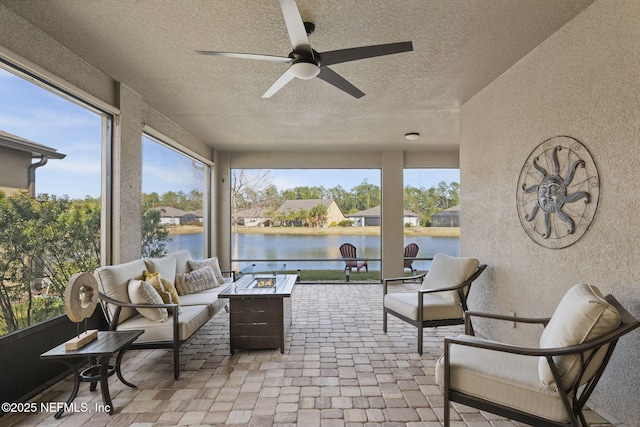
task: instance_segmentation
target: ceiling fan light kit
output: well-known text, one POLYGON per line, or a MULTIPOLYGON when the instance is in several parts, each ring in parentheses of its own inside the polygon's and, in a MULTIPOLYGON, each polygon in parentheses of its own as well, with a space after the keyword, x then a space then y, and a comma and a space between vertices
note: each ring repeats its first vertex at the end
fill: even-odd
POLYGON ((318 65, 314 63, 310 62, 302 61, 293 63, 290 67, 290 69, 294 76, 300 79, 307 80, 311 79, 315 77, 320 73, 320 69, 318 65))
POLYGON ((315 24, 303 21, 295 0, 280 0, 280 4, 293 51, 286 57, 258 54, 208 51, 196 50, 197 54, 206 55, 290 63, 289 67, 271 86, 261 98, 270 98, 295 77, 304 80, 310 80, 317 77, 356 98, 361 98, 365 94, 337 73, 327 67, 329 65, 369 58, 406 52, 413 50, 412 41, 343 49, 318 53, 311 48, 308 36, 314 32, 315 24))

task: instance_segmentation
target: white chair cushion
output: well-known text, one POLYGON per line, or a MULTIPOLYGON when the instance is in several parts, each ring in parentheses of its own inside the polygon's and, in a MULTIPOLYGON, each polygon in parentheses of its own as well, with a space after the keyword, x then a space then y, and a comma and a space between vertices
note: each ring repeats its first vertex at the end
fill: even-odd
MULTIPOLYGON (((463 282, 473 274, 479 265, 479 261, 475 258, 463 257, 454 257, 443 254, 435 254, 428 272, 423 279, 422 289, 433 289, 454 286, 463 282)), ((448 291, 437 294, 443 297, 454 303, 461 303, 458 291, 448 291)))
MULTIPOLYGON (((569 421, 562 404, 561 398, 556 390, 541 383, 538 374, 538 358, 457 345, 452 345, 450 349, 451 389, 527 412, 539 415, 556 421, 565 422, 569 421)), ((444 385, 444 355, 437 362, 435 371, 437 384, 444 385)))
MULTIPOLYGON (((155 290, 151 284, 142 280, 133 279, 129 281, 128 288, 129 297, 132 303, 137 304, 162 304, 164 303, 159 293, 155 290)), ((166 322, 168 318, 168 312, 166 308, 137 308, 137 311, 146 318, 155 322, 166 322)))
MULTIPOLYGON (((599 289, 595 286, 584 284, 578 284, 569 289, 560 302, 540 338, 540 348, 548 348, 565 347, 582 343, 605 334, 616 328, 620 322, 620 316, 617 310, 605 300, 599 289)), ((566 389, 575 381, 580 369, 579 356, 575 355, 554 357, 554 361, 558 369, 561 378, 562 386, 566 389)), ((545 384, 552 387, 556 386, 553 376, 546 359, 542 358, 539 361, 539 378, 545 384)), ((602 360, 606 349, 601 349, 591 366, 593 367, 583 379, 582 384, 592 376, 602 360)))
MULTIPOLYGON (((460 319, 464 316, 461 304, 452 303, 449 299, 438 296, 441 294, 424 294, 423 320, 460 319)), ((389 293, 384 296, 384 306, 389 309, 394 311, 416 321, 418 320, 418 302, 419 294, 416 292, 411 293, 405 292, 389 293)))

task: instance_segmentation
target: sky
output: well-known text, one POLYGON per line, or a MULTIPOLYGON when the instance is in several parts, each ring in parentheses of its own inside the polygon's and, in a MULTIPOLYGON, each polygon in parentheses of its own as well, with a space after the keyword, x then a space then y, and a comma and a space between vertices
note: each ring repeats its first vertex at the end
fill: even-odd
MULTIPOLYGON (((101 117, 96 113, 0 68, 0 130, 4 131, 55 149, 67 155, 63 160, 52 159, 43 167, 36 170, 36 192, 58 195, 67 195, 72 198, 98 197, 100 193, 101 117)), ((201 190, 200 183, 196 183, 190 161, 166 147, 145 141, 143 145, 143 193, 157 192, 161 194, 169 190, 188 192, 195 188, 201 190)), ((322 186, 328 189, 340 185, 347 191, 367 180, 368 184, 380 185, 380 171, 375 169, 357 170, 317 170, 313 169, 301 170, 272 169, 270 175, 273 183, 280 191, 301 186, 322 186)), ((459 169, 438 170, 416 169, 406 169, 405 174, 405 185, 428 188, 437 186, 439 182, 459 182, 459 169)))

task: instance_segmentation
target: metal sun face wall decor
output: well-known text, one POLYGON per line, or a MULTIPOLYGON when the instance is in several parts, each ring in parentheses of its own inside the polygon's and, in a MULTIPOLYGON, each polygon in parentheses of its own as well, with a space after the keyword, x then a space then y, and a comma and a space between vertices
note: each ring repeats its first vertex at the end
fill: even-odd
POLYGON ((595 216, 599 200, 600 181, 595 163, 590 153, 582 143, 573 137, 565 136, 555 136, 544 141, 533 150, 524 164, 519 177, 516 196, 518 216, 524 230, 532 240, 542 246, 553 249, 559 249, 567 247, 578 241, 588 229, 595 216))

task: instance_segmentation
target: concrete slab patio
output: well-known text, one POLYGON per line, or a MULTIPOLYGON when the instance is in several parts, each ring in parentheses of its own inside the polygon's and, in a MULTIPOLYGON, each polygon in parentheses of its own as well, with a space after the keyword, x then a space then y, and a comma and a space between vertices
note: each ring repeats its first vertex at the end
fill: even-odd
MULTIPOLYGON (((102 402, 99 390, 89 392, 89 384, 83 383, 75 402, 80 408, 55 420, 52 413, 41 411, 31 414, 14 414, 0 418, 0 426, 108 425, 129 426, 224 425, 259 426, 441 426, 443 399, 441 389, 435 384, 434 365, 441 354, 443 336, 461 333, 463 327, 447 327, 426 330, 424 340, 424 355, 415 353, 416 329, 390 316, 388 334, 382 333, 381 284, 301 284, 295 288, 293 296, 293 327, 283 355, 279 350, 237 351, 232 357, 229 353, 228 315, 223 312, 211 320, 185 344, 181 352, 182 372, 179 380, 173 380, 172 358, 169 350, 151 350, 131 351, 124 356, 123 376, 137 386, 136 390, 126 387, 114 376, 109 379, 115 412, 113 416, 94 408, 102 402)), ((452 412, 453 426, 500 427, 523 425, 456 404, 452 412)), ((70 377, 35 398, 32 402, 65 402, 73 385, 70 377)), ((590 411, 586 412, 591 426, 611 426, 604 419, 590 411)))

